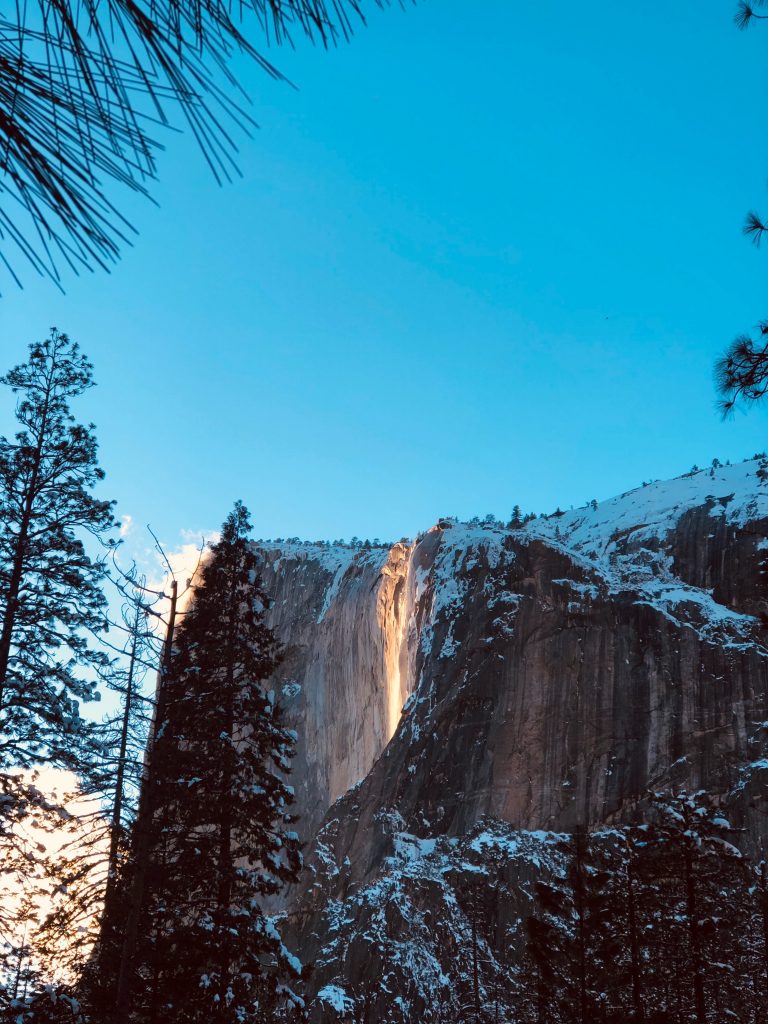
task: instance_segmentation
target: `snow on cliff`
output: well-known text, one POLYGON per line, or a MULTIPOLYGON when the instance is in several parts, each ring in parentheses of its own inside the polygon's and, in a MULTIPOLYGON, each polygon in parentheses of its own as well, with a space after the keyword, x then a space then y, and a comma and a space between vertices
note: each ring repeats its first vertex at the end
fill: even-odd
MULTIPOLYGON (((762 785, 768 762, 768 728, 762 729, 768 697, 768 652, 760 619, 768 613, 765 570, 768 553, 768 462, 758 458, 640 487, 608 501, 534 520, 522 526, 443 520, 413 540, 389 548, 277 542, 259 544, 265 588, 272 597, 271 622, 287 648, 279 679, 300 743, 294 769, 301 836, 308 841, 307 871, 288 908, 297 947, 316 970, 308 992, 315 1020, 342 1019, 359 1001, 371 1019, 384 1007, 400 1022, 436 998, 445 1001, 446 1019, 458 1019, 461 1010, 446 982, 452 970, 466 976, 477 914, 494 921, 515 943, 537 877, 560 870, 560 839, 580 823, 599 831, 630 819, 647 789, 680 786, 720 793, 746 834, 767 839, 765 817, 751 811, 748 797, 762 785), (518 894, 499 920, 493 894, 501 884, 518 894), (478 905, 478 881, 489 898, 478 905)), ((490 945, 479 949, 491 996, 502 976, 490 945)))
MULTIPOLYGON (((331 803, 368 773, 396 730, 404 703, 412 711, 415 700, 431 702, 431 686, 440 665, 470 656, 463 647, 514 639, 518 617, 529 598, 530 582, 518 577, 525 550, 543 548, 563 567, 546 584, 552 600, 578 615, 601 603, 626 600, 664 617, 672 630, 692 631, 698 641, 724 650, 758 652, 754 642, 755 615, 763 607, 753 568, 765 548, 768 519, 768 465, 763 457, 732 466, 716 466, 667 481, 653 482, 612 499, 534 520, 514 530, 497 523, 443 521, 417 538, 388 547, 279 541, 258 543, 265 586, 274 601, 269 620, 287 647, 278 680, 301 741, 296 769, 298 808, 308 839, 331 803), (467 616, 484 619, 482 635, 469 638, 467 616)), ((418 732, 417 716, 410 715, 414 738, 418 732)))
POLYGON ((738 464, 701 469, 667 481, 654 481, 602 502, 545 519, 537 519, 527 527, 531 533, 555 540, 556 534, 562 543, 593 560, 608 563, 618 540, 629 537, 637 545, 663 539, 686 510, 711 505, 710 516, 722 516, 728 523, 742 527, 748 522, 768 517, 768 461, 759 456, 738 464))

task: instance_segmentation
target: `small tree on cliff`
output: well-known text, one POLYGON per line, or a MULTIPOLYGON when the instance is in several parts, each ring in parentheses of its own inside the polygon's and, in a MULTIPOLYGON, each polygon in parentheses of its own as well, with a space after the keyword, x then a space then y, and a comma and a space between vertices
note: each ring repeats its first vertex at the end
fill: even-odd
POLYGON ((178 632, 168 678, 164 717, 156 723, 156 744, 161 768, 155 784, 151 869, 148 876, 137 970, 141 981, 128 1018, 133 1021, 244 1023, 271 1020, 281 1005, 289 1005, 297 1016, 301 1001, 291 993, 290 982, 302 969, 283 944, 273 920, 262 911, 261 901, 298 877, 301 861, 297 834, 290 829, 292 790, 286 782, 295 735, 284 727, 274 695, 264 684, 277 665, 277 644, 263 617, 268 602, 258 583, 256 559, 247 541, 250 528, 247 510, 238 502, 223 526, 221 537, 202 568, 192 603, 178 632))

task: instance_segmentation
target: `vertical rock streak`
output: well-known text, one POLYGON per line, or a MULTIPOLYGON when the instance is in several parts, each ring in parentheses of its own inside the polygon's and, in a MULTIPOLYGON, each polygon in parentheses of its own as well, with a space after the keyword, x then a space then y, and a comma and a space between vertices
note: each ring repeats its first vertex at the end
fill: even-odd
POLYGON ((413 653, 418 640, 415 618, 414 544, 400 542, 390 548, 356 549, 285 542, 279 547, 260 550, 263 585, 273 601, 268 621, 284 644, 284 658, 274 682, 299 738, 294 774, 301 833, 309 839, 326 810, 336 799, 365 777, 396 731, 404 703, 413 688, 413 653))
POLYGON ((383 605, 380 623, 384 637, 387 720, 387 742, 393 737, 400 720, 404 703, 413 690, 411 647, 415 628, 414 621, 415 589, 413 570, 413 558, 416 544, 397 544, 391 549, 388 561, 382 572, 383 577, 387 572, 387 567, 394 563, 393 573, 396 581, 389 598, 383 605))

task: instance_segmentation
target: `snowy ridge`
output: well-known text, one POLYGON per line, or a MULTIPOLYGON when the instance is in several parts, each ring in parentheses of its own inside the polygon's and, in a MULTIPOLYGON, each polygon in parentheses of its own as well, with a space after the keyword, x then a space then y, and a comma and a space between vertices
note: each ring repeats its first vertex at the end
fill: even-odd
MULTIPOLYGON (((677 624, 699 628, 702 639, 723 641, 724 635, 730 637, 729 644, 736 647, 750 643, 755 618, 738 613, 715 601, 710 592, 686 584, 673 572, 672 561, 664 543, 688 510, 706 508, 715 528, 717 519, 736 529, 768 519, 768 461, 762 456, 734 465, 699 470, 671 480, 654 482, 593 506, 530 522, 524 529, 527 535, 561 547, 599 575, 610 594, 631 588, 643 600, 677 624)), ((758 539, 755 544, 759 550, 765 541, 758 539)))
MULTIPOLYGON (((655 481, 603 502, 530 521, 520 528, 510 529, 497 524, 474 525, 448 520, 441 522, 442 536, 440 549, 429 574, 422 570, 418 589, 432 589, 431 611, 421 637, 422 650, 430 649, 435 623, 460 607, 470 585, 469 574, 482 563, 488 576, 485 585, 490 603, 505 603, 513 608, 520 596, 493 592, 493 572, 515 559, 512 543, 543 541, 567 554, 590 579, 554 580, 573 592, 573 609, 598 596, 634 591, 637 601, 655 608, 676 625, 696 629, 703 640, 735 648, 754 644, 754 618, 717 602, 710 592, 687 584, 675 573, 666 541, 687 511, 704 508, 713 521, 719 520, 738 530, 768 519, 768 460, 760 455, 737 465, 710 467, 666 481, 655 481)), ((457 651, 450 632, 440 655, 451 657, 457 651)), ((756 538, 757 550, 768 548, 768 537, 756 538)), ((500 628, 510 625, 508 616, 499 620, 500 628)))
POLYGON ((354 562, 385 561, 389 551, 389 547, 355 547, 347 545, 318 542, 306 542, 296 539, 283 541, 259 540, 253 542, 254 548, 260 552, 275 570, 279 569, 281 560, 314 562, 334 577, 341 571, 342 576, 354 562))
POLYGON ((561 542, 595 562, 609 562, 618 540, 626 537, 635 546, 642 546, 652 539, 663 540, 686 510, 712 504, 711 516, 722 516, 733 526, 743 527, 746 523, 768 517, 768 460, 761 456, 736 465, 706 468, 666 481, 656 481, 590 507, 565 512, 561 515, 534 520, 526 526, 526 531, 533 535, 561 542))
MULTIPOLYGON (((688 584, 675 571, 667 540, 687 511, 705 508, 715 527, 717 519, 738 530, 768 519, 768 460, 759 456, 736 465, 711 467, 670 480, 650 483, 598 504, 534 520, 514 529, 495 524, 477 524, 445 520, 431 531, 441 530, 440 546, 430 567, 417 568, 417 599, 426 594, 430 606, 421 626, 420 647, 425 654, 431 650, 436 624, 441 620, 448 620, 448 634, 441 647, 440 658, 454 657, 458 649, 453 633, 453 617, 462 606, 472 585, 472 571, 479 568, 486 576, 484 585, 490 607, 500 603, 502 613, 496 621, 499 631, 511 630, 520 596, 495 588, 495 576, 515 559, 514 544, 542 541, 567 555, 587 578, 553 580, 571 592, 573 611, 597 597, 633 593, 636 603, 649 605, 676 625, 696 630, 703 641, 734 649, 754 646, 755 618, 717 602, 710 591, 688 584)), ((759 551, 768 546, 768 538, 757 537, 754 544, 759 551)))
MULTIPOLYGON (((472 570, 482 564, 486 571, 494 570, 514 556, 510 539, 520 542, 540 540, 563 551, 594 578, 594 582, 560 580, 581 600, 588 599, 598 586, 613 594, 629 589, 678 624, 699 624, 704 638, 728 633, 736 645, 750 634, 752 618, 717 603, 708 592, 686 584, 674 573, 665 543, 685 512, 705 507, 713 521, 720 520, 737 529, 768 518, 768 461, 762 455, 733 466, 716 465, 666 481, 652 482, 611 499, 582 508, 536 519, 515 530, 496 524, 468 524, 446 519, 416 540, 416 544, 432 532, 441 531, 440 547, 431 566, 415 568, 415 602, 429 591, 430 605, 419 640, 423 651, 429 650, 436 621, 462 607, 472 570)), ((337 595, 348 572, 355 566, 385 567, 391 548, 291 541, 255 543, 276 573, 282 561, 314 563, 330 576, 318 617, 321 623, 337 595)), ((450 636, 443 645, 444 657, 450 657, 455 651, 450 636)), ((757 549, 768 549, 768 536, 756 539, 757 549)), ((501 597, 489 593, 489 599, 498 601, 501 597)))

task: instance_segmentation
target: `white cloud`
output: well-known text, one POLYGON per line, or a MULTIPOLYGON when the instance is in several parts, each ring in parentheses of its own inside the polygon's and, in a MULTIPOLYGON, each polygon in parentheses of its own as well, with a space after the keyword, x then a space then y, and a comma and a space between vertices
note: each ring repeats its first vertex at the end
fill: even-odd
POLYGON ((147 586, 152 590, 161 592, 166 596, 155 605, 155 610, 163 617, 155 619, 159 632, 164 633, 164 625, 170 606, 171 581, 176 580, 178 592, 177 614, 183 614, 192 595, 195 575, 206 555, 207 545, 220 539, 217 531, 208 532, 180 529, 176 546, 172 547, 161 542, 165 557, 155 548, 152 552, 154 564, 147 572, 148 581, 147 586))

